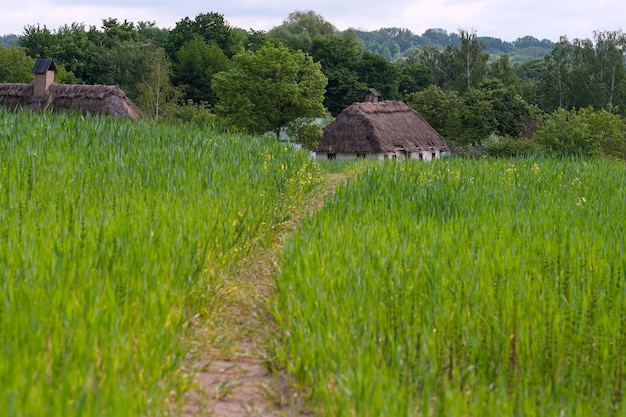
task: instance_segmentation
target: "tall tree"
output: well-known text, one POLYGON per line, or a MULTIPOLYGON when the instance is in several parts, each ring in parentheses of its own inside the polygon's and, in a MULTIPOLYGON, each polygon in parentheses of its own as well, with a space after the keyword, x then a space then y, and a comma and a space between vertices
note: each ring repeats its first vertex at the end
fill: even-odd
POLYGON ((62 64, 77 77, 84 82, 94 82, 94 69, 93 55, 95 51, 95 46, 90 40, 84 25, 76 23, 69 25, 63 25, 55 32, 54 36, 55 42, 46 49, 46 56, 54 58, 56 64, 62 64))
POLYGON ((545 59, 546 65, 546 70, 541 81, 542 101, 542 107, 544 110, 551 111, 557 108, 563 108, 567 109, 571 107, 571 96, 570 98, 572 79, 572 44, 568 41, 567 37, 562 36, 559 41, 554 47, 550 54, 546 55, 545 59))
POLYGON ((455 84, 458 91, 462 93, 466 91, 475 88, 483 78, 486 72, 487 62, 489 57, 485 50, 485 46, 479 39, 475 31, 470 31, 459 29, 460 46, 454 48, 454 56, 456 68, 456 80, 455 84))
POLYGON ((519 91, 519 80, 516 73, 511 65, 509 56, 505 54, 501 54, 496 61, 491 64, 488 69, 487 74, 490 77, 495 78, 499 80, 506 86, 511 89, 515 91, 519 91))
POLYGON ((198 34, 206 43, 215 42, 229 58, 239 51, 239 46, 232 35, 232 29, 221 14, 212 12, 197 15, 192 21, 188 16, 178 22, 170 32, 166 44, 166 51, 170 57, 174 57, 184 44, 190 41, 198 34))
POLYGON ((215 109, 216 113, 236 126, 254 133, 274 132, 278 139, 281 129, 301 118, 322 116, 324 112, 323 104, 324 90, 327 80, 322 72, 319 64, 313 62, 312 58, 300 51, 290 51, 286 46, 272 46, 266 45, 256 52, 246 51, 233 56, 232 69, 215 75, 212 85, 219 99, 215 109))
POLYGON ((46 57, 46 51, 55 43, 54 35, 44 24, 43 28, 39 25, 29 25, 25 27, 22 35, 20 38, 19 45, 27 49, 29 56, 35 58, 46 57))
POLYGON ((364 92, 369 86, 359 79, 358 73, 354 67, 355 63, 359 62, 363 53, 362 44, 353 31, 348 30, 337 36, 330 39, 317 38, 313 41, 312 52, 313 59, 321 64, 322 70, 328 80, 327 91, 324 100, 324 104, 331 114, 336 116, 347 106, 356 101, 360 101, 364 92))
POLYGON ((595 59, 597 63, 597 82, 595 88, 599 95, 596 108, 605 108, 611 113, 617 106, 626 104, 626 68, 624 64, 626 60, 626 35, 622 31, 604 32, 594 31, 595 47, 595 59))
POLYGON ((463 102, 461 97, 454 91, 445 91, 440 87, 432 84, 423 90, 409 94, 405 98, 406 103, 412 108, 422 115, 429 123, 434 128, 443 136, 447 139, 453 142, 458 142, 462 132, 462 127, 460 123, 460 113, 463 102))
POLYGON ((138 93, 137 103, 143 111, 145 116, 154 121, 158 121, 165 117, 171 116, 174 112, 175 107, 182 96, 181 91, 172 85, 171 78, 171 62, 167 59, 164 51, 160 49, 154 54, 154 61, 150 64, 150 69, 145 75, 144 79, 138 86, 138 93))
POLYGON ((217 43, 212 41, 207 43, 201 36, 196 35, 178 51, 174 68, 174 80, 175 84, 181 87, 187 100, 192 100, 196 103, 204 102, 212 106, 218 101, 211 86, 213 76, 218 72, 227 70, 230 64, 229 60, 217 43))
POLYGON ((272 29, 268 32, 268 36, 278 38, 286 45, 292 49, 296 50, 300 50, 306 53, 311 53, 313 40, 317 38, 325 39, 329 39, 336 35, 336 28, 322 17, 314 12, 310 11, 297 11, 293 12, 284 20, 282 24, 272 29))
POLYGON ((354 68, 357 73, 359 81, 365 84, 369 88, 376 88, 385 100, 400 99, 399 91, 400 75, 397 65, 392 64, 379 55, 367 51, 362 53, 360 57, 354 64, 354 68))
POLYGON ((34 77, 32 71, 35 60, 27 55, 27 51, 26 48, 18 47, 9 47, 7 48, 0 46, 0 83, 28 83, 32 82, 34 77))

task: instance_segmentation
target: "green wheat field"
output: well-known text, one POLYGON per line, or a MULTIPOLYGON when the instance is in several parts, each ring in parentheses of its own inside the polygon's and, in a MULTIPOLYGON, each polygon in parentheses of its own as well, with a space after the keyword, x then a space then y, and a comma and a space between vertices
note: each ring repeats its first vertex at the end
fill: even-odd
POLYGON ((431 163, 401 162, 373 165, 355 181, 336 192, 317 215, 307 220, 286 246, 275 309, 283 334, 279 353, 287 369, 312 396, 321 416, 564 416, 626 415, 625 369, 626 361, 626 167, 622 162, 534 159, 514 160, 450 160, 431 163))
POLYGON ((186 350, 185 335, 192 320, 210 320, 212 298, 225 286, 219 275, 269 233, 313 183, 319 172, 309 157, 270 140, 181 126, 142 124, 113 119, 60 115, 0 112, 0 416, 115 416, 176 415, 192 380, 182 365, 186 350))
MULTIPOLYGON (((287 239, 270 308, 276 332, 269 357, 273 368, 285 373, 307 397, 310 409, 320 416, 552 416, 626 415, 626 256, 624 249, 626 214, 626 166, 621 162, 570 159, 454 160, 358 162, 360 175, 341 187, 287 239)), ((210 321, 228 270, 257 245, 269 244, 277 229, 320 183, 328 172, 355 168, 349 164, 314 164, 308 153, 262 138, 208 128, 146 124, 106 118, 0 112, 0 411, 7 416, 142 416, 179 415, 192 379, 184 364, 194 321, 210 321)))

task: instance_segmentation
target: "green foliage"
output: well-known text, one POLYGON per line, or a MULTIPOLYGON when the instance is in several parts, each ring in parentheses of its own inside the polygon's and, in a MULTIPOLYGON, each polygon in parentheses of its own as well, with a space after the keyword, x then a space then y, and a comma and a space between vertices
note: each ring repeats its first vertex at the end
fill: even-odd
POLYGON ((99 84, 116 85, 123 89, 129 98, 134 99, 139 96, 138 84, 142 82, 144 78, 152 69, 152 65, 157 62, 162 53, 158 47, 150 44, 147 45, 140 41, 128 40, 118 44, 113 48, 102 48, 95 54, 93 63, 98 66, 99 70, 98 74, 94 82, 99 84))
POLYGON ((493 133, 500 136, 520 137, 527 123, 535 116, 531 106, 527 103, 514 91, 495 79, 486 79, 475 89, 467 91, 463 96, 459 96, 455 91, 444 91, 439 87, 432 85, 422 91, 410 94, 405 97, 406 103, 421 114, 438 132, 455 145, 478 145, 493 133))
POLYGON ((509 56, 505 54, 501 54, 497 60, 489 65, 487 71, 487 77, 496 79, 502 82, 505 87, 519 93, 519 81, 516 73, 510 62, 509 56))
MULTIPOLYGON (((367 51, 380 55, 389 61, 398 63, 408 58, 417 50, 421 50, 428 47, 441 51, 450 46, 460 46, 460 36, 455 33, 449 33, 445 30, 436 28, 426 30, 422 35, 413 34, 409 29, 390 27, 372 31, 356 31, 358 37, 362 39, 367 51)), ((520 63, 535 59, 542 59, 552 48, 554 44, 548 40, 539 40, 531 36, 520 38, 513 42, 508 42, 494 37, 482 36, 478 40, 485 46, 486 51, 489 55, 496 56, 506 54, 511 57, 511 62, 520 63)))
POLYGON ((144 79, 138 86, 138 96, 136 102, 138 106, 142 109, 144 115, 153 121, 157 121, 163 118, 172 118, 176 111, 176 107, 182 97, 182 92, 171 84, 171 63, 166 57, 162 49, 159 54, 155 55, 155 60, 151 65, 151 69, 146 75, 144 79))
POLYGON ((223 303, 224 273, 289 215, 291 209, 318 180, 318 172, 309 155, 264 138, 222 133, 202 127, 138 123, 114 118, 5 112, 0 109, 0 336, 0 408, 6 416, 160 416, 181 414, 186 392, 192 389, 191 377, 183 362, 190 348, 188 340, 197 320, 210 324, 216 307, 223 303))
POLYGON ((256 133, 274 132, 278 139, 281 128, 299 118, 317 117, 323 115, 324 111, 322 104, 327 80, 322 72, 319 64, 313 62, 312 58, 299 51, 294 52, 283 46, 264 46, 256 52, 247 51, 236 55, 233 59, 231 69, 215 75, 212 86, 219 99, 215 109, 216 113, 226 119, 235 126, 256 133))
POLYGON ((167 40, 166 52, 172 57, 188 42, 192 40, 195 36, 200 36, 206 43, 215 42, 229 58, 238 52, 239 48, 232 36, 232 29, 227 23, 221 14, 212 12, 197 15, 192 21, 188 16, 177 22, 174 28, 170 30, 167 40))
POLYGON ((508 136, 503 137, 496 134, 492 134, 481 143, 479 151, 485 155, 498 158, 513 158, 526 157, 540 154, 540 151, 534 141, 526 139, 515 138, 508 136))
POLYGON ((593 136, 599 137, 599 145, 601 154, 608 157, 626 160, 626 125, 623 118, 618 115, 609 112, 605 110, 594 111, 591 107, 580 109, 579 114, 583 117, 593 136))
POLYGON ((599 131, 593 131, 587 121, 588 111, 565 110, 561 108, 551 113, 546 115, 545 119, 535 134, 534 138, 539 145, 546 151, 553 154, 561 156, 581 155, 586 156, 590 156, 599 155, 601 136, 599 131))
POLYGON ((286 132, 289 137, 294 138, 294 140, 305 148, 311 150, 315 149, 319 140, 322 136, 322 126, 313 119, 299 118, 287 125, 286 132))
POLYGON ((540 81, 544 76, 546 69, 546 63, 544 59, 536 59, 523 63, 513 65, 513 71, 515 72, 519 87, 519 93, 529 104, 538 106, 541 102, 540 97, 544 94, 540 89, 540 81))
POLYGON ((24 48, 15 46, 6 48, 0 46, 0 82, 5 83, 31 83, 34 79, 32 72, 35 60, 27 55, 27 50, 24 48))
POLYGON ((405 103, 422 115, 434 129, 447 139, 453 141, 461 135, 460 113, 463 101, 455 91, 445 91, 435 85, 431 85, 423 90, 418 92, 412 93, 405 97, 405 103))
POLYGON ((571 42, 564 36, 546 57, 546 70, 541 80, 540 89, 540 104, 545 110, 551 111, 561 107, 567 110, 592 106, 595 110, 604 109, 610 110, 621 109, 626 109, 626 69, 624 65, 626 57, 626 35, 620 31, 613 32, 594 32, 594 41, 587 39, 576 39, 571 42))
POLYGON ((0 46, 2 46, 6 48, 19 46, 19 37, 15 34, 7 34, 3 35, 0 35, 0 46))
POLYGON ((362 53, 361 58, 352 65, 357 74, 359 81, 367 86, 367 88, 375 88, 381 95, 383 100, 396 100, 400 98, 399 91, 400 73, 397 66, 390 63, 380 56, 367 51, 362 53))
POLYGON ((210 106, 206 103, 196 103, 190 100, 183 104, 180 104, 173 109, 173 113, 168 113, 166 117, 171 121, 177 122, 181 122, 192 125, 202 127, 212 127, 219 128, 222 123, 212 111, 210 106))
POLYGON ((337 190, 317 214, 306 220, 286 245, 280 274, 276 280, 275 316, 283 332, 276 352, 286 370, 310 395, 318 416, 414 416, 621 415, 626 406, 623 384, 623 351, 626 347, 626 276, 624 164, 601 161, 538 159, 468 161, 456 159, 432 162, 375 163, 356 180, 337 190))
POLYGON ((484 44, 479 40, 475 31, 468 31, 461 29, 459 31, 460 45, 449 47, 451 49, 454 65, 454 83, 456 90, 462 93, 477 87, 482 80, 486 73, 488 57, 484 44))
POLYGON ((360 79, 353 67, 361 58, 363 51, 362 46, 353 31, 346 31, 340 36, 329 39, 316 38, 313 42, 312 49, 312 56, 315 61, 320 63, 324 74, 329 79, 324 100, 324 105, 335 117, 346 107, 356 101, 361 101, 363 93, 370 87, 360 79))
POLYGON ((413 59, 409 58, 402 63, 398 68, 399 74, 399 84, 398 89, 400 94, 405 95, 422 90, 429 86, 431 84, 431 80, 429 68, 423 63, 414 61, 413 59))
POLYGON ((334 37, 336 32, 336 28, 321 16, 310 10, 308 11, 294 11, 285 19, 281 25, 275 27, 268 32, 267 36, 279 39, 287 46, 294 50, 300 50, 306 53, 311 54, 313 41, 318 38, 323 39, 330 39, 334 37))
MULTIPOLYGON (((94 60, 97 55, 97 50, 83 24, 79 24, 73 23, 71 26, 65 25, 58 28, 54 33, 55 42, 45 50, 45 57, 52 57, 57 65, 62 65, 79 79, 94 83, 102 74, 94 74, 94 68, 95 64, 94 60)), ((98 68, 99 72, 103 68, 98 68)))
POLYGON ((37 25, 29 25, 24 28, 24 31, 19 41, 19 45, 27 49, 30 57, 37 58, 47 57, 46 53, 48 48, 52 47, 55 41, 53 33, 44 25, 42 28, 38 23, 37 25))
POLYGON ((217 97, 211 85, 212 80, 215 74, 221 71, 226 71, 230 66, 230 61, 215 41, 207 42, 197 34, 193 39, 183 45, 177 54, 177 61, 174 68, 174 82, 183 89, 186 98, 195 102, 205 102, 213 106, 217 103, 217 97))

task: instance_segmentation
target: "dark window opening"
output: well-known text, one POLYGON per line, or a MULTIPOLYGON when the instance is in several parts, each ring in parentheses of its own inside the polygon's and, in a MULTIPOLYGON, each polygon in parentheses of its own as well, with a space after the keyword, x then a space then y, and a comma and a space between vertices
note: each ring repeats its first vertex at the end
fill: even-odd
POLYGON ((336 158, 336 154, 334 153, 331 153, 327 154, 327 159, 330 160, 335 160, 336 158))

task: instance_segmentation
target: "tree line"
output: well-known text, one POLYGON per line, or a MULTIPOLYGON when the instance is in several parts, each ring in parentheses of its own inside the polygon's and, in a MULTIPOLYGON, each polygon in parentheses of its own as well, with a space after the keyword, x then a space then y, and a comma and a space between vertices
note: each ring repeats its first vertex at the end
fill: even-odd
MULTIPOLYGON (((450 45, 460 45, 459 33, 449 33, 444 29, 432 28, 425 31, 422 35, 418 35, 405 28, 391 27, 372 31, 356 31, 357 36, 364 42, 365 49, 378 54, 392 62, 399 62, 411 56, 415 51, 428 46, 435 46, 439 49, 444 49, 450 45)), ((546 39, 540 40, 532 36, 526 36, 519 38, 512 42, 507 42, 495 37, 479 36, 479 40, 485 47, 487 52, 493 60, 501 54, 507 54, 513 63, 524 62, 542 57, 554 47, 554 43, 546 39)))
MULTIPOLYGON (((335 116, 351 103, 362 100, 363 92, 376 87, 384 100, 403 100, 418 111, 451 142, 459 153, 505 155, 544 151, 562 153, 605 154, 626 159, 623 117, 626 113, 626 36, 621 32, 594 32, 593 39, 569 40, 563 36, 542 58, 513 62, 510 54, 489 55, 485 43, 491 38, 480 38, 475 32, 461 29, 453 36, 437 29, 424 34, 447 44, 410 45, 411 34, 400 30, 387 30, 397 41, 406 40, 403 59, 391 60, 368 49, 360 33, 354 30, 339 31, 321 16, 312 11, 297 11, 289 15, 282 24, 266 32, 231 27, 220 13, 206 13, 180 20, 172 29, 159 28, 152 22, 135 23, 109 18, 98 28, 75 23, 53 30, 37 25, 27 26, 19 39, 19 47, 0 48, 0 82, 30 82, 33 58, 52 57, 58 66, 57 82, 118 85, 138 104, 149 118, 201 123, 218 123, 255 132, 278 132, 285 126, 294 128, 304 142, 312 145, 319 132, 302 127, 301 120, 326 113, 335 116), (579 139, 580 134, 591 139, 591 144, 579 139)), ((526 37, 515 42, 521 46, 538 48, 537 39, 526 37)))

